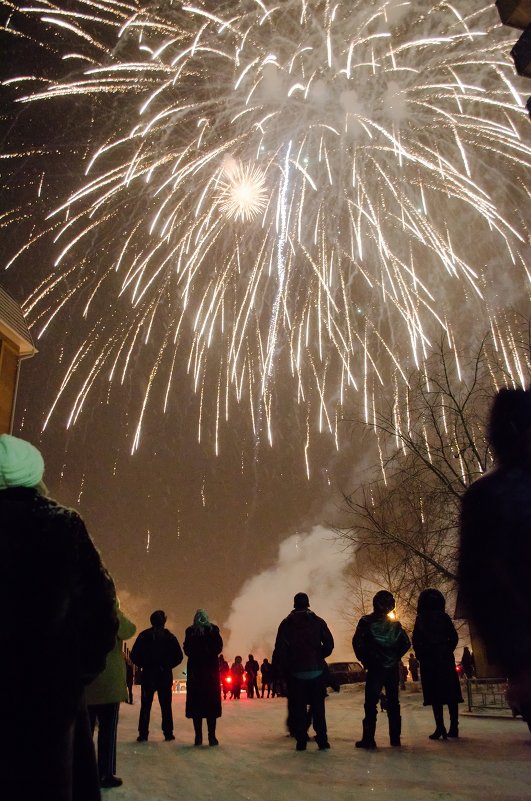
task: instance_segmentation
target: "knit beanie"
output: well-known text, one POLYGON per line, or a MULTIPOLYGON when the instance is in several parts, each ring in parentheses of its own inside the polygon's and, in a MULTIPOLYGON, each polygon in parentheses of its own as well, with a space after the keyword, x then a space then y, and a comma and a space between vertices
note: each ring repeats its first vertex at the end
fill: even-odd
POLYGON ((35 487, 41 482, 44 471, 44 461, 40 452, 29 442, 7 434, 1 434, 0 439, 0 490, 12 487, 35 487))

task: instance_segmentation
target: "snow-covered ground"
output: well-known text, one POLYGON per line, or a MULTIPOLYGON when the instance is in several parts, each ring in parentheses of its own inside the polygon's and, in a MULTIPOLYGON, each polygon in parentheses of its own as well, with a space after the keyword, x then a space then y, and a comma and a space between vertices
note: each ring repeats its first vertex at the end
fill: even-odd
POLYGON ((155 698, 152 714, 150 740, 146 743, 136 743, 140 688, 135 688, 135 705, 121 704, 117 773, 125 782, 121 788, 102 791, 107 801, 284 801, 460 801, 531 801, 531 735, 523 721, 509 718, 480 718, 464 713, 465 705, 461 705, 461 738, 457 741, 430 741, 427 736, 434 728, 431 710, 423 708, 420 694, 408 692, 402 694, 403 747, 399 749, 388 746, 386 713, 379 715, 377 733, 378 751, 370 752, 355 749, 354 741, 359 738, 363 713, 363 685, 346 687, 338 694, 331 694, 327 701, 327 718, 331 751, 319 751, 313 741, 306 752, 296 752, 294 740, 285 736, 286 699, 246 699, 223 702, 223 715, 218 724, 219 747, 193 747, 193 724, 184 717, 185 694, 174 695, 175 742, 164 742, 160 727, 160 712, 155 698))

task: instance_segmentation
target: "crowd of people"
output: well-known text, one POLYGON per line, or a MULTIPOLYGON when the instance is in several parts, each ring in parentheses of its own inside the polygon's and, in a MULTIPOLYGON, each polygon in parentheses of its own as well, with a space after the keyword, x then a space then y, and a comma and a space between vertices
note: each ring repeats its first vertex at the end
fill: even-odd
MULTIPOLYGON (((116 775, 116 734, 120 701, 131 700, 122 645, 136 630, 120 609, 115 587, 79 515, 50 499, 43 481, 44 463, 41 453, 29 442, 3 433, 0 437, 0 606, 3 611, 4 658, 0 662, 0 681, 3 724, 0 730, 3 787, 6 797, 29 801, 101 801, 100 787, 115 787, 122 783, 116 775), (39 656, 40 682, 33 682, 35 654, 39 656), (27 629, 37 610, 40 624, 27 629), (92 738, 98 726, 97 758, 92 738), (45 726, 45 736, 35 736, 45 726)), ((488 656, 510 681, 512 703, 531 727, 531 597, 528 590, 531 553, 531 391, 503 388, 495 397, 487 433, 495 461, 494 469, 469 487, 463 497, 460 535, 459 588, 469 619, 483 639, 488 656)), ((245 665, 239 655, 229 669, 222 656, 223 642, 218 628, 200 608, 186 631, 182 648, 174 635, 166 629, 166 615, 160 609, 151 614, 151 627, 138 635, 129 656, 142 673, 138 741, 148 740, 151 705, 156 691, 161 708, 164 739, 173 740, 172 694, 173 668, 188 656, 186 717, 192 720, 197 747, 203 743, 203 720, 207 721, 208 745, 218 746, 216 724, 222 712, 220 676, 231 674, 231 698, 237 699, 246 673, 248 698, 276 695, 275 676, 282 677, 287 693, 287 725, 299 751, 306 751, 311 724, 319 750, 330 749, 324 708, 328 679, 326 661, 335 646, 328 624, 311 610, 307 593, 295 594, 293 609, 279 625, 271 663, 262 661, 262 696, 258 696, 258 663, 251 653, 245 665)), ((366 670, 363 724, 357 748, 374 750, 378 704, 385 691, 390 746, 401 745, 400 683, 404 678, 402 659, 413 644, 414 652, 408 663, 413 679, 419 669, 425 705, 431 706, 436 727, 430 739, 458 738, 461 691, 455 667, 456 630, 445 608, 445 599, 437 588, 428 588, 420 593, 412 642, 399 621, 390 616, 396 601, 387 589, 375 593, 372 613, 360 617, 352 642, 354 652, 366 670)), ((465 654, 461 664, 467 676, 473 669, 472 654, 465 654)))

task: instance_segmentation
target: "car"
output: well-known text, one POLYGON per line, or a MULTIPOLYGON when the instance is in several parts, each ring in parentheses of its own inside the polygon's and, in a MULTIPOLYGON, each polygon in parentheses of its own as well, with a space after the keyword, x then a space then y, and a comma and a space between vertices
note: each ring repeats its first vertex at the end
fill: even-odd
POLYGON ((336 662, 328 664, 328 668, 332 680, 340 685, 345 684, 350 684, 358 682, 364 682, 366 679, 366 671, 359 662, 336 662))

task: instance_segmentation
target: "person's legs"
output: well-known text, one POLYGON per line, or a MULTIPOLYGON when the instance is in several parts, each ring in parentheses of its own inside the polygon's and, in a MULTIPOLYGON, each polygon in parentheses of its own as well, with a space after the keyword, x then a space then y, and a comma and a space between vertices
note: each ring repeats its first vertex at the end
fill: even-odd
POLYGON ((450 719, 450 726, 447 733, 447 736, 453 738, 458 738, 459 734, 459 726, 458 703, 454 702, 448 704, 449 713, 450 719))
POLYGON ((325 704, 326 690, 322 676, 308 681, 308 686, 307 690, 309 694, 310 706, 312 713, 313 726, 316 733, 316 739, 319 749, 323 750, 330 747, 328 742, 325 709, 325 704))
POLYGON ((207 718, 208 740, 210 746, 216 746, 219 744, 216 735, 216 718, 215 717, 211 718, 207 718))
POLYGON ((141 705, 138 728, 140 740, 148 740, 150 715, 155 690, 154 686, 146 682, 142 681, 141 690, 141 705))
POLYGON ((165 682, 157 687, 158 698, 161 710, 162 721, 161 724, 162 730, 166 740, 174 740, 173 729, 172 700, 172 683, 165 682))
POLYGON ((387 709, 390 743, 393 746, 401 746, 400 738, 401 734, 401 719, 399 697, 399 677, 394 668, 386 670, 385 683, 385 687, 387 702, 387 709))
POLYGON ((102 783, 115 776, 116 770, 116 748, 117 732, 119 709, 119 703, 99 705, 96 709, 99 723, 98 734, 98 742, 97 757, 99 777, 102 783))
POLYGON ((377 715, 377 705, 383 686, 383 671, 376 668, 367 670, 365 693, 365 699, 364 706, 365 716, 362 723, 363 729, 362 739, 356 742, 356 747, 372 749, 376 747, 375 738, 375 734, 377 715))
POLYGON ((98 776, 95 753, 88 715, 84 701, 78 712, 74 726, 73 735, 72 785, 72 801, 100 801, 101 797, 98 776))
POLYGON ((194 746, 198 746, 202 745, 203 740, 202 729, 202 718, 197 718, 193 718, 194 733, 195 735, 194 746))
POLYGON ((291 677, 288 683, 288 726, 292 735, 296 738, 297 744, 296 746, 297 750, 305 750, 307 742, 307 708, 308 704, 307 691, 308 681, 291 677))
POLYGON ((432 704, 432 708, 436 725, 436 730, 428 737, 433 740, 436 740, 441 738, 445 740, 447 739, 447 733, 444 725, 443 708, 442 704, 432 704))

